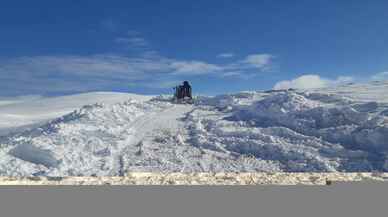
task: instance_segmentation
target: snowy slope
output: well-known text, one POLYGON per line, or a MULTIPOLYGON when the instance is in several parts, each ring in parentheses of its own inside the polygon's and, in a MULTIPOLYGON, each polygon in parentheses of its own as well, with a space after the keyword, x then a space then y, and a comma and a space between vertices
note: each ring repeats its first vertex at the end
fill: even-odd
POLYGON ((129 171, 196 172, 222 172, 285 171, 289 172, 378 171, 388 171, 388 99, 384 93, 388 90, 388 82, 376 82, 367 84, 349 84, 334 88, 305 91, 299 90, 255 92, 248 92, 212 97, 199 97, 194 105, 173 104, 165 97, 157 97, 147 101, 141 97, 137 99, 117 99, 118 103, 114 103, 113 97, 104 98, 104 103, 88 105, 50 122, 16 134, 0 137, 0 175, 25 176, 37 175, 58 176, 76 175, 81 176, 120 176, 129 171))
POLYGON ((46 98, 35 96, 20 97, 11 99, 0 99, 0 136, 11 132, 23 130, 53 119, 60 117, 73 111, 85 105, 103 102, 106 104, 112 104, 124 101, 129 99, 146 100, 150 99, 152 97, 124 93, 102 92, 92 92, 94 93, 89 93, 67 96, 46 98))

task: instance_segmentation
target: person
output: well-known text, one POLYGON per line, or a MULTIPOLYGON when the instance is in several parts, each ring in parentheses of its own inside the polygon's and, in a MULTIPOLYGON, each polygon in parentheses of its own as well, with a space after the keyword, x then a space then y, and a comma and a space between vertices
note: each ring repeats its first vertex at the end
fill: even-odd
POLYGON ((184 81, 183 83, 182 90, 182 98, 187 97, 191 99, 192 99, 192 88, 189 83, 188 81, 184 81))
POLYGON ((183 97, 183 90, 182 92, 183 86, 181 85, 179 85, 174 88, 175 92, 175 98, 178 99, 182 99, 183 97))
POLYGON ((179 85, 174 88, 175 92, 174 97, 179 100, 180 99, 184 99, 186 97, 190 99, 192 99, 192 89, 188 81, 184 81, 183 84, 184 85, 179 85))

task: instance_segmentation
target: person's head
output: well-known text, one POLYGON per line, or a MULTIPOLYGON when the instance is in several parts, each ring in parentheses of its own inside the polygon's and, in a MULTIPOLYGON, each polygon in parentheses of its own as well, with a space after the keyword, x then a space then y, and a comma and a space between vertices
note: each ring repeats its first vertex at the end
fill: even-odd
POLYGON ((185 86, 189 86, 189 82, 188 81, 184 81, 183 84, 185 86))

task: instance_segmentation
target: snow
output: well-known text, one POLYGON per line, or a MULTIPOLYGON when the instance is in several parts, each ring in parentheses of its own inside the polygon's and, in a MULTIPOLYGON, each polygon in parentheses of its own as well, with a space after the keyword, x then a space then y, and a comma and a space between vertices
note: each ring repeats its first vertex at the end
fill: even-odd
POLYGON ((0 118, 3 135, 0 139, 0 175, 17 176, 122 176, 129 172, 252 172, 260 171, 269 172, 283 171, 288 172, 354 172, 387 171, 388 135, 388 98, 384 94, 388 89, 388 82, 374 82, 366 84, 347 84, 333 88, 309 90, 255 91, 209 97, 197 97, 194 105, 172 103, 167 96, 152 97, 120 93, 93 93, 53 98, 39 98, 20 102, 0 104, 0 118))
POLYGON ((60 117, 77 109, 84 105, 98 103, 112 104, 124 101, 130 99, 145 100, 149 100, 152 96, 143 96, 134 94, 106 92, 94 92, 82 94, 58 97, 47 97, 47 98, 36 96, 28 96, 12 98, 0 98, 0 136, 12 132, 25 130, 31 128, 58 117, 60 117))
POLYGON ((54 158, 52 153, 49 151, 40 149, 36 147, 29 144, 25 144, 23 143, 18 145, 13 149, 9 152, 9 154, 17 158, 36 164, 40 164, 45 166, 49 168, 50 167, 56 167, 61 162, 54 158))

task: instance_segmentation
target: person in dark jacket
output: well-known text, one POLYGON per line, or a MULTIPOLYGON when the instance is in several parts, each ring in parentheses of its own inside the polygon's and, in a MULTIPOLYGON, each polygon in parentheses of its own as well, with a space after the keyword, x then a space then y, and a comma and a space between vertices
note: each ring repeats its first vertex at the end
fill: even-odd
POLYGON ((192 98, 192 88, 189 83, 188 81, 184 81, 183 83, 182 90, 182 94, 183 98, 186 97, 190 98, 191 100, 192 98))
POLYGON ((182 99, 184 99, 186 97, 190 99, 192 99, 192 88, 189 83, 188 81, 184 81, 183 84, 184 85, 179 85, 174 88, 175 92, 174 97, 179 100, 182 99))

